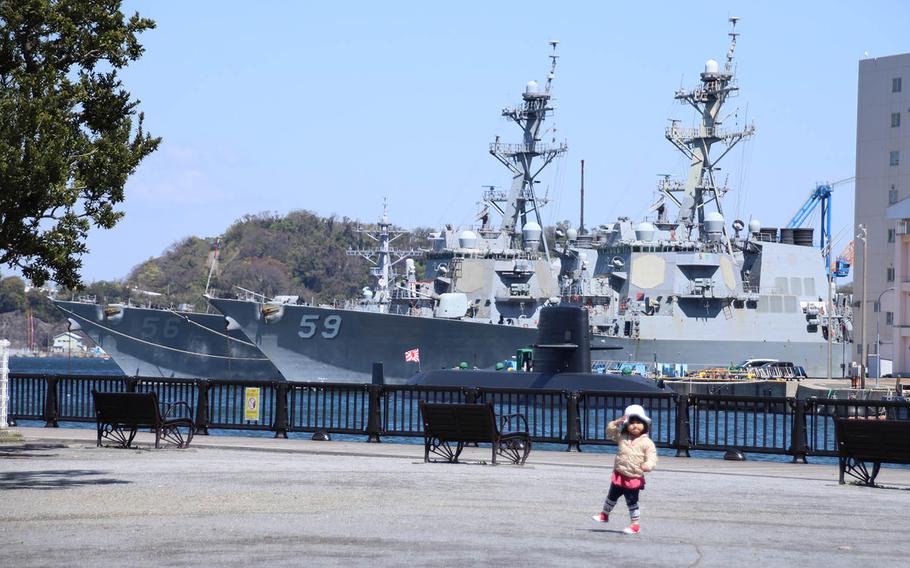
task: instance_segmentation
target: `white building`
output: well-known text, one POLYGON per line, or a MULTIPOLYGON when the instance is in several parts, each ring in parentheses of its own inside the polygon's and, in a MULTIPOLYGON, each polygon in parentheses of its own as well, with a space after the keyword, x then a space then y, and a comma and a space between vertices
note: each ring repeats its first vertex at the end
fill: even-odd
POLYGON ((71 332, 64 332, 53 337, 52 352, 59 353, 83 353, 85 350, 80 337, 78 334, 71 332))
POLYGON ((901 224, 907 206, 897 207, 898 202, 910 196, 910 53, 885 57, 867 59, 859 61, 855 199, 855 223, 867 229, 868 267, 860 239, 855 244, 854 299, 855 346, 854 361, 861 360, 863 336, 869 353, 875 353, 879 346, 884 370, 892 360, 894 372, 908 372, 908 345, 903 338, 901 325, 910 325, 910 316, 902 307, 909 301, 910 288, 904 289, 903 280, 910 282, 910 272, 905 259, 898 263, 899 248, 904 246, 905 234, 898 234, 906 225, 901 224), (865 302, 863 306, 863 279, 864 269, 866 281, 865 302), (878 324, 880 341, 876 342, 878 324))

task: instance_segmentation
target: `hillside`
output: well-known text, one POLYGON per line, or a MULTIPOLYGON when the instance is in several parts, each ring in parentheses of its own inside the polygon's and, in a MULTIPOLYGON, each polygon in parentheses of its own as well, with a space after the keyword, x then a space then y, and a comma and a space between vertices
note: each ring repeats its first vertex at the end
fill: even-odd
MULTIPOLYGON (((101 302, 123 301, 129 296, 134 301, 169 306, 185 303, 201 306, 212 260, 217 251, 218 262, 212 275, 210 290, 215 294, 225 296, 235 294, 237 285, 266 295, 295 294, 320 303, 346 299, 360 294, 362 287, 373 285, 367 261, 360 257, 346 255, 350 248, 372 248, 377 244, 357 230, 376 227, 344 217, 322 217, 307 211, 294 211, 284 216, 266 213, 245 216, 234 223, 220 236, 205 238, 193 236, 175 243, 161 255, 140 263, 120 282, 99 282, 88 285, 81 293, 94 296, 101 302)), ((417 229, 409 236, 395 241, 394 246, 403 248, 424 247, 429 229, 417 229)))

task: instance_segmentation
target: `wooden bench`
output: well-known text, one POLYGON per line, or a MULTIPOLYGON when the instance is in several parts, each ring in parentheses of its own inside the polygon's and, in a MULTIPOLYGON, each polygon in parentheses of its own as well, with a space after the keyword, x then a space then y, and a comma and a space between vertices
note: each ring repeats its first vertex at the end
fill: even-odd
POLYGON ((910 464, 910 420, 885 420, 854 418, 849 419, 835 418, 835 429, 839 462, 839 483, 844 484, 845 473, 868 486, 874 486, 882 463, 910 464), (871 472, 867 464, 871 464, 871 472))
POLYGON ((531 441, 525 416, 520 414, 502 415, 497 419, 492 403, 480 404, 439 404, 420 401, 419 406, 423 421, 425 444, 424 462, 437 461, 429 459, 431 454, 442 458, 445 462, 456 463, 465 445, 472 443, 490 443, 492 447, 492 463, 496 464, 497 456, 502 456, 514 464, 523 465, 531 450, 531 441), (513 422, 523 425, 522 429, 513 431, 513 422), (451 444, 457 445, 453 451, 451 444))
POLYGON ((103 439, 112 441, 121 447, 130 447, 139 428, 151 428, 155 434, 155 447, 159 448, 162 439, 183 448, 189 445, 194 435, 195 425, 190 417, 169 417, 179 409, 185 408, 187 416, 191 416, 190 408, 186 402, 176 402, 167 406, 162 416, 156 393, 152 392, 143 393, 125 392, 101 392, 93 391, 92 395, 95 408, 97 425, 97 446, 101 446, 103 439), (185 435, 180 429, 187 430, 185 435))

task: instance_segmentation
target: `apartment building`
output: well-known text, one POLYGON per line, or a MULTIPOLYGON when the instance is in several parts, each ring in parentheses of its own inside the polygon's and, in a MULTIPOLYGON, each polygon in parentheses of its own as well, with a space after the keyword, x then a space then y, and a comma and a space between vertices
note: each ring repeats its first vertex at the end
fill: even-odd
POLYGON ((859 62, 855 199, 855 219, 857 234, 861 225, 866 228, 867 240, 865 253, 861 240, 856 241, 854 280, 854 300, 859 303, 854 310, 855 338, 854 361, 861 360, 863 331, 869 354, 880 352, 886 370, 893 361, 893 372, 910 372, 910 327, 904 341, 901 326, 910 326, 910 258, 900 258, 900 254, 910 254, 910 237, 905 230, 910 224, 903 222, 903 213, 910 215, 910 201, 895 207, 899 202, 910 197, 910 53, 885 57, 865 59, 859 62), (907 251, 902 253, 899 244, 906 244, 907 251), (863 291, 864 269, 867 289, 863 291))

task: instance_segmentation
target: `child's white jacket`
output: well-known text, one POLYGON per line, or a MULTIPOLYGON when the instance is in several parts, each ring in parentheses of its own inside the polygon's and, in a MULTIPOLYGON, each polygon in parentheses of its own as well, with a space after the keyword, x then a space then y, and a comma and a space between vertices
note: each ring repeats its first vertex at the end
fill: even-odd
POLYGON ((658 458, 655 445, 648 435, 644 434, 633 440, 628 434, 621 432, 618 424, 612 422, 607 425, 606 433, 609 438, 618 443, 618 447, 614 463, 614 470, 624 476, 631 478, 639 478, 644 477, 643 465, 648 465, 650 470, 656 466, 658 458))

